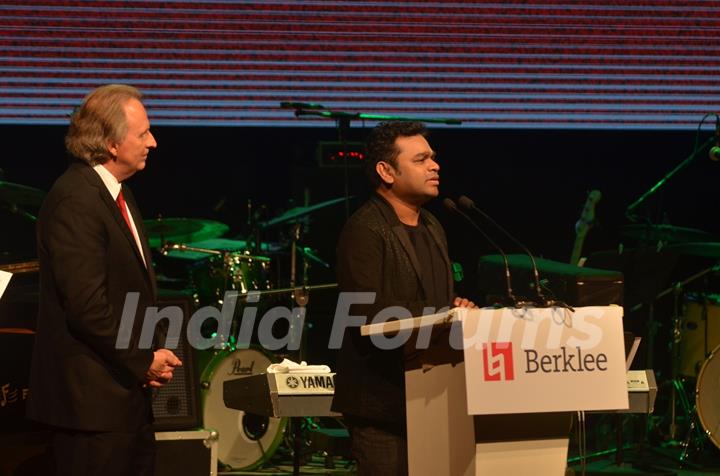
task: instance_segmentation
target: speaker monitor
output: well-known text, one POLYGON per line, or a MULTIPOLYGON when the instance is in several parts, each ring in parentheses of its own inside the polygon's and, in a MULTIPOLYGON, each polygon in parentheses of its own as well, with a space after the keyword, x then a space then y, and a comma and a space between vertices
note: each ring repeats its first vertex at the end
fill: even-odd
POLYGON ((165 296, 160 298, 158 304, 160 308, 167 306, 179 306, 182 310, 183 320, 181 336, 176 349, 171 349, 183 363, 182 367, 176 369, 170 382, 155 391, 152 406, 155 419, 154 427, 156 431, 167 431, 198 428, 200 424, 198 381, 198 375, 195 368, 194 353, 187 340, 186 333, 186 326, 193 309, 191 296, 165 296))

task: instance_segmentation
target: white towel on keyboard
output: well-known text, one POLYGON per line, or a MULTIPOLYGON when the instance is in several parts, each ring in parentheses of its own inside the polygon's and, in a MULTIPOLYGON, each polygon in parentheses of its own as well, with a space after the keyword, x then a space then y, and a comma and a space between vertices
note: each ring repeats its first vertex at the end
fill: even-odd
POLYGON ((304 360, 300 364, 285 358, 282 362, 271 364, 267 369, 267 373, 307 373, 311 374, 324 373, 330 373, 331 371, 330 367, 326 365, 308 365, 304 360))

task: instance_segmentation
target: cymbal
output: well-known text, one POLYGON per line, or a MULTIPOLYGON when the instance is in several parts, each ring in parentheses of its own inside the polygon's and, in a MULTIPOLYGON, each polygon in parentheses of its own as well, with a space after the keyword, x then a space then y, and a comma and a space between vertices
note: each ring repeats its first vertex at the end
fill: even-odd
MULTIPOLYGON (((238 252, 250 249, 251 243, 243 240, 234 240, 222 238, 213 238, 200 241, 185 243, 188 247, 203 248, 212 250, 238 252)), ((204 259, 208 257, 207 253, 185 250, 174 249, 168 251, 165 255, 170 257, 194 261, 204 259)), ((261 253, 272 253, 284 249, 280 243, 270 242, 262 242, 260 250, 261 253)))
POLYGON ((188 218, 164 218, 160 219, 143 220, 143 222, 148 235, 149 242, 151 247, 156 248, 162 246, 162 241, 183 242, 191 242, 209 239, 219 237, 228 231, 229 227, 223 223, 211 220, 188 218))
POLYGON ((0 181, 0 203, 7 203, 21 207, 27 207, 36 208, 40 207, 45 196, 45 192, 32 187, 4 181, 0 181))
POLYGON ((666 225, 629 224, 623 227, 622 235, 627 238, 631 238, 646 242, 654 242, 661 241, 670 243, 702 242, 711 240, 714 237, 709 233, 698 229, 666 225))
POLYGON ((667 247, 668 250, 672 250, 685 255, 716 259, 720 259, 720 242, 691 242, 687 243, 680 243, 671 245, 667 247))
MULTIPOLYGON (((272 219, 259 224, 262 228, 266 228, 272 226, 295 220, 301 217, 321 209, 344 202, 347 199, 344 197, 328 200, 317 204, 305 207, 295 207, 272 219)), ((348 200, 355 197, 353 195, 347 198, 348 200)))

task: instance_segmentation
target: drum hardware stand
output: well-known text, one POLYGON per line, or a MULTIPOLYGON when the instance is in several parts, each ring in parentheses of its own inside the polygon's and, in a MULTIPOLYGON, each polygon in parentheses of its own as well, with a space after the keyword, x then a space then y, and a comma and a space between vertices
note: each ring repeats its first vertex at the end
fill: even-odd
MULTIPOLYGON (((688 460, 690 456, 690 451, 693 450, 697 453, 701 453, 705 447, 706 438, 698 418, 697 406, 690 403, 687 394, 687 390, 683 384, 682 380, 676 377, 673 381, 673 396, 677 394, 687 419, 688 425, 685 438, 681 444, 682 451, 677 460, 681 466, 688 464, 688 460)), ((710 353, 709 348, 709 342, 708 301, 706 293, 702 301, 702 311, 701 320, 704 324, 703 355, 704 359, 708 358, 710 353)), ((696 277, 698 278, 707 274, 720 268, 720 263, 712 267, 702 271, 696 277)), ((677 357, 674 361, 674 369, 679 365, 679 351, 677 357)), ((678 338, 678 346, 679 348, 680 338, 678 338)))
POLYGON ((262 247, 262 232, 264 228, 260 224, 259 219, 267 210, 266 205, 261 205, 258 207, 254 207, 251 199, 248 199, 247 204, 247 219, 246 223, 252 240, 252 247, 251 248, 254 255, 259 255, 263 252, 262 247))
MULTIPOLYGON (((678 397, 679 393, 677 389, 681 384, 678 379, 679 375, 680 343, 682 335, 681 329, 682 323, 679 298, 682 293, 683 288, 681 283, 677 283, 673 288, 673 306, 672 331, 670 347, 671 357, 671 380, 672 384, 671 391, 670 416, 671 420, 669 429, 670 439, 674 441, 677 434, 677 417, 676 410, 678 397)), ((689 417, 688 409, 684 404, 686 399, 681 396, 680 399, 687 417, 689 417)))
POLYGON ((688 461, 692 442, 692 449, 699 453, 704 449, 705 438, 698 420, 697 415, 696 406, 689 403, 686 391, 680 380, 673 380, 673 387, 679 398, 682 406, 688 418, 689 423, 685 438, 681 444, 682 451, 678 458, 678 461, 681 466, 689 465, 688 461))
MULTIPOLYGON (((293 306, 293 310, 288 333, 290 337, 288 344, 289 348, 297 345, 297 355, 296 360, 299 364, 302 360, 303 349, 304 321, 306 309, 309 299, 309 294, 305 288, 307 284, 309 263, 307 259, 303 256, 303 288, 296 288, 297 268, 297 244, 300 238, 301 230, 301 223, 295 223, 292 228, 291 237, 290 289, 292 289, 291 298, 298 306, 293 306)), ((293 475, 298 476, 300 473, 300 458, 303 441, 302 436, 302 417, 290 417, 289 424, 291 428, 293 444, 293 475)))
MULTIPOLYGON (((695 412, 693 406, 690 405, 682 381, 679 377, 680 353, 680 346, 682 338, 682 321, 679 298, 686 286, 692 282, 712 272, 720 270, 720 263, 700 271, 679 282, 663 291, 656 296, 655 300, 659 299, 671 293, 674 295, 673 310, 673 322, 671 346, 671 380, 672 384, 671 395, 671 411, 670 438, 674 441, 677 433, 676 414, 676 405, 679 400, 686 418, 693 425, 697 428, 697 424, 693 421, 695 412)), ((708 327, 706 322, 704 339, 705 341, 704 356, 707 357, 708 353, 708 327)), ((707 319, 707 303, 705 303, 704 310, 705 316, 702 318, 707 319)))
MULTIPOLYGON (((688 425, 685 437, 680 444, 681 452, 676 461, 681 467, 695 467, 689 460, 691 449, 700 452, 704 446, 705 438, 698 421, 696 406, 691 403, 688 397, 688 392, 679 374, 680 364, 680 345, 682 341, 682 327, 683 321, 680 308, 680 297, 688 284, 712 272, 720 270, 720 262, 713 266, 700 271, 679 282, 657 295, 654 299, 658 299, 672 293, 674 297, 673 304, 671 351, 671 383, 670 416, 671 420, 669 431, 671 440, 675 440, 677 433, 677 404, 679 403, 688 425)), ((707 299, 705 299, 702 318, 705 322, 704 341, 704 355, 707 359, 708 350, 707 299)))
MULTIPOLYGON (((265 293, 280 292, 291 292, 291 299, 298 305, 293 307, 289 332, 290 338, 287 346, 297 345, 296 361, 300 363, 303 359, 304 341, 304 321, 306 314, 306 307, 309 301, 309 290, 315 290, 335 288, 338 284, 308 285, 310 263, 311 259, 327 266, 327 264, 298 244, 301 234, 301 223, 295 223, 292 230, 290 274, 290 287, 285 290, 273 290, 265 293), (302 286, 297 286, 298 261, 298 250, 302 256, 302 286)), ((300 474, 301 457, 304 440, 302 433, 303 427, 302 423, 312 421, 307 417, 291 417, 289 421, 292 437, 293 475, 296 476, 300 474)))
MULTIPOLYGON (((307 292, 300 288, 296 288, 297 270, 297 244, 300 238, 301 228, 301 223, 295 223, 292 229, 291 238, 290 282, 289 280, 290 288, 294 290, 291 293, 291 298, 298 306, 293 306, 293 310, 289 328, 289 337, 288 347, 298 346, 296 358, 299 363, 302 359, 302 341, 303 343, 305 309, 309 300, 309 296, 307 292)), ((308 264, 306 259, 303 259, 303 275, 302 273, 303 286, 307 285, 308 271, 308 264)))
MULTIPOLYGON (((674 294, 674 305, 672 321, 672 339, 670 344, 671 356, 671 382, 672 387, 671 402, 671 418, 670 427, 671 439, 675 439, 677 431, 676 418, 676 406, 678 402, 688 422, 688 428, 684 440, 679 444, 683 451, 678 457, 670 459, 682 467, 702 469, 689 461, 690 450, 700 451, 704 447, 706 438, 700 426, 695 405, 691 404, 683 381, 679 376, 679 346, 682 340, 682 321, 680 309, 680 297, 684 288, 692 282, 712 272, 720 272, 720 261, 714 265, 698 272, 667 288, 643 304, 633 307, 630 311, 637 311, 644 306, 648 308, 648 333, 651 337, 655 331, 654 310, 654 304, 657 300, 670 294, 674 294)), ((649 451, 665 458, 670 456, 655 449, 642 444, 640 449, 649 451)), ((648 361, 648 368, 652 368, 652 346, 649 342, 647 355, 648 361)), ((707 358, 708 336, 708 331, 706 322, 705 337, 705 355, 707 358)), ((705 315, 702 319, 708 319, 705 315)))

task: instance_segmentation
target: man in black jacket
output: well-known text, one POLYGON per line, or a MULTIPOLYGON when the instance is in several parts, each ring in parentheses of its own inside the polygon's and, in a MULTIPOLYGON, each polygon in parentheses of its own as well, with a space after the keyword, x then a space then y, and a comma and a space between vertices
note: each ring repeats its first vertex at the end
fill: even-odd
POLYGON ((156 147, 139 91, 129 86, 105 85, 91 92, 73 115, 66 139, 66 147, 76 160, 55 183, 44 202, 37 221, 38 253, 40 268, 40 303, 30 382, 28 417, 54 427, 53 448, 58 475, 152 475, 154 471, 154 434, 152 429, 151 387, 158 387, 170 380, 174 368, 182 363, 169 349, 141 349, 138 342, 146 307, 155 305, 156 289, 150 253, 140 212, 124 180, 145 167, 148 151, 156 147), (130 339, 118 336, 128 293, 137 293, 137 315, 125 316, 135 319, 130 339))
MULTIPOLYGON (((436 218, 421 205, 439 194, 439 166, 435 159, 435 154, 426 139, 426 130, 423 124, 415 122, 392 122, 379 124, 372 132, 367 142, 368 175, 377 193, 354 213, 343 229, 337 248, 338 259, 337 270, 340 292, 376 292, 374 303, 351 306, 349 316, 366 316, 369 323, 380 311, 394 307, 393 317, 402 318, 438 312, 451 306, 475 306, 466 299, 454 297, 451 270, 444 231, 436 218)), ((358 475, 401 475, 407 473, 407 456, 403 354, 403 348, 385 350, 375 347, 369 338, 360 336, 358 327, 347 327, 338 357, 335 395, 332 406, 333 410, 343 413, 351 433, 353 455, 358 460, 358 475)))

